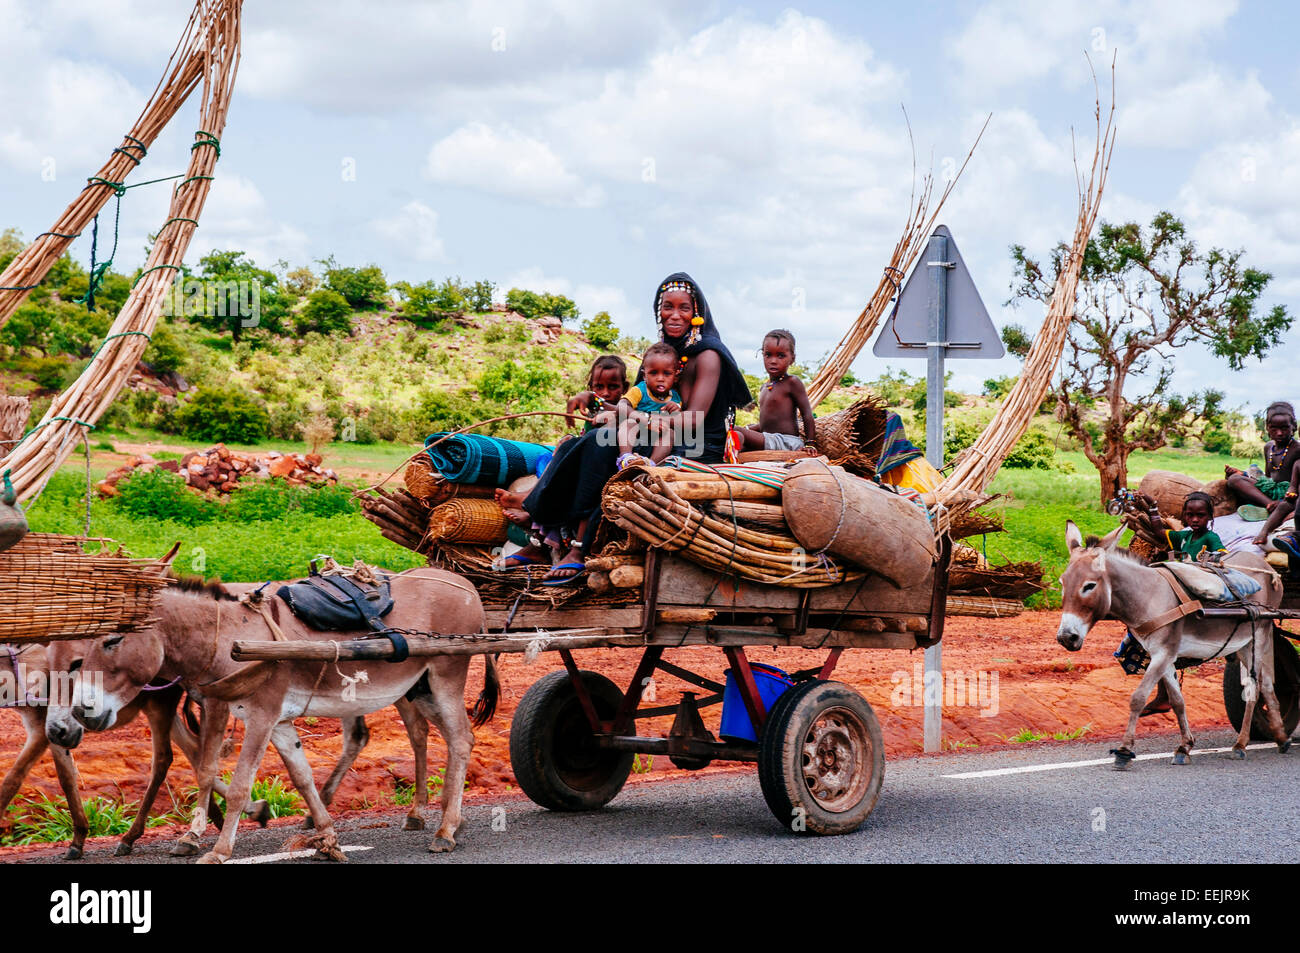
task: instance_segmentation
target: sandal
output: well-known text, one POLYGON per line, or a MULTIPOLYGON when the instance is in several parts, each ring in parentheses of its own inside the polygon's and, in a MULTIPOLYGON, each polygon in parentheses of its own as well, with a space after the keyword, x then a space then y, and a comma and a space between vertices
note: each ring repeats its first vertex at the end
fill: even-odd
POLYGON ((571 575, 542 581, 541 585, 552 587, 568 585, 581 578, 585 575, 585 563, 578 562, 560 564, 553 566, 551 571, 560 570, 575 570, 571 575))

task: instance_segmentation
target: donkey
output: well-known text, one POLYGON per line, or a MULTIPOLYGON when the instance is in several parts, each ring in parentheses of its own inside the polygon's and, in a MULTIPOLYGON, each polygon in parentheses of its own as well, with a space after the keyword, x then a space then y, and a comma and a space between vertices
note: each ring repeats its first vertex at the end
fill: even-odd
MULTIPOLYGON (((64 856, 65 861, 81 859, 88 828, 79 786, 79 778, 70 750, 81 741, 80 725, 72 736, 55 729, 51 738, 47 716, 50 701, 58 702, 55 686, 71 682, 70 677, 58 678, 79 668, 88 643, 83 640, 56 642, 48 646, 36 644, 8 647, 5 653, 17 679, 19 670, 44 687, 43 697, 27 696, 19 708, 26 734, 24 746, 0 785, 0 836, 9 828, 4 813, 32 768, 48 747, 73 821, 73 838, 64 856)), ((191 763, 195 761, 199 739, 174 717, 183 691, 176 686, 147 686, 145 692, 120 712, 116 724, 123 727, 142 713, 149 723, 152 745, 151 773, 149 783, 132 826, 120 841, 115 855, 127 856, 145 829, 149 813, 173 759, 171 744, 174 740, 191 763)), ((248 807, 249 816, 265 827, 270 818, 269 804, 259 800, 248 807)), ((214 797, 208 808, 216 819, 222 816, 214 797)), ((226 796, 226 784, 218 782, 215 786, 218 794, 226 796)), ((29 686, 20 686, 18 690, 26 692, 29 686)))
MULTIPOLYGON (((442 822, 429 849, 433 852, 452 851, 461 821, 463 787, 475 737, 462 701, 470 658, 466 655, 414 658, 399 662, 327 662, 289 661, 242 664, 230 660, 232 642, 276 638, 330 643, 348 634, 314 631, 272 599, 262 606, 265 616, 240 599, 259 587, 255 584, 210 584, 201 588, 171 587, 159 595, 156 626, 126 638, 111 636, 93 641, 73 688, 73 715, 89 728, 107 728, 150 680, 173 678, 204 701, 204 718, 196 767, 200 778, 199 801, 188 837, 196 846, 206 824, 205 806, 216 774, 221 736, 228 713, 245 722, 245 736, 229 791, 226 819, 215 847, 199 861, 219 864, 232 856, 239 815, 268 743, 273 743, 306 801, 317 833, 303 842, 317 848, 317 856, 344 862, 331 819, 317 790, 292 719, 307 716, 355 718, 394 704, 427 676, 431 696, 428 714, 447 742, 448 764, 441 802, 442 822), (102 698, 93 706, 77 694, 94 679, 102 680, 102 698)), ((463 577, 424 567, 392 576, 391 589, 396 604, 384 621, 393 629, 432 632, 474 633, 484 631, 485 615, 476 590, 463 577)), ((485 684, 475 708, 477 725, 486 721, 495 710, 500 690, 493 661, 488 656, 485 684)))
MULTIPOLYGON (((1125 623, 1152 658, 1130 701, 1130 717, 1121 747, 1113 751, 1116 768, 1124 769, 1136 757, 1132 750, 1138 718, 1154 685, 1163 680, 1181 731, 1181 743, 1174 753, 1173 764, 1184 765, 1195 742, 1186 717, 1184 699, 1175 675, 1175 663, 1180 657, 1204 660, 1232 655, 1240 666, 1246 708, 1240 733, 1229 756, 1244 760, 1257 695, 1261 691, 1268 706, 1268 723, 1280 752, 1287 752, 1290 742, 1281 720, 1274 686, 1272 620, 1239 621, 1212 619, 1196 621, 1186 616, 1174 617, 1181 601, 1163 575, 1133 559, 1115 546, 1123 524, 1099 540, 1091 538, 1085 543, 1077 526, 1068 520, 1066 534, 1070 562, 1061 578, 1063 602, 1057 641, 1069 651, 1078 651, 1091 628, 1099 619, 1114 618, 1125 623), (1165 617, 1173 619, 1144 635, 1134 632, 1165 617)), ((1281 601, 1281 588, 1266 561, 1259 559, 1259 572, 1268 574, 1268 584, 1250 600, 1274 609, 1281 601)))

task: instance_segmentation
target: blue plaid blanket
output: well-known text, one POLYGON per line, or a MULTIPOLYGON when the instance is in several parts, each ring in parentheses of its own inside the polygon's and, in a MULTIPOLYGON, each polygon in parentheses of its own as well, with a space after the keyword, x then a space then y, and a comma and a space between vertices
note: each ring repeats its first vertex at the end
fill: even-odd
POLYGON ((430 444, 447 435, 443 432, 430 435, 425 439, 426 451, 435 470, 450 482, 506 487, 518 477, 534 473, 537 461, 543 454, 553 452, 553 447, 473 434, 460 434, 449 438, 429 449, 430 444))

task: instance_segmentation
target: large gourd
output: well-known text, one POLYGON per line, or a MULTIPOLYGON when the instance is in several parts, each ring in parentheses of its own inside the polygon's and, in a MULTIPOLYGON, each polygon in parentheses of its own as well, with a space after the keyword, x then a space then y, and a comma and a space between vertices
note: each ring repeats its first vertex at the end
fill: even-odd
POLYGON ((811 556, 825 551, 862 566, 902 589, 923 582, 937 560, 937 547, 930 520, 919 505, 876 484, 815 460, 792 466, 782 489, 782 506, 790 531, 811 556))

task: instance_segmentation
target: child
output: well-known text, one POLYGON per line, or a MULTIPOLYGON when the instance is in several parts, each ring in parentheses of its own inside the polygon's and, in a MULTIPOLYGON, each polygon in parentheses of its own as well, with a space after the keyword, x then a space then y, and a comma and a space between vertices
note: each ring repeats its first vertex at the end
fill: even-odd
POLYGON ((769 379, 759 391, 759 424, 738 428, 746 450, 799 450, 815 439, 815 425, 812 409, 802 380, 787 373, 795 357, 795 339, 789 330, 777 329, 769 332, 764 338, 762 353, 769 379), (800 438, 796 412, 802 417, 804 437, 800 438))
MULTIPOLYGON (((615 355, 603 355, 595 360, 589 372, 586 389, 570 398, 566 407, 566 412, 579 412, 591 417, 600 412, 615 409, 623 395, 628 389, 627 367, 623 359, 615 355)), ((569 426, 576 426, 577 418, 569 417, 569 426)), ((588 420, 583 430, 590 430, 593 425, 588 420)))
MULTIPOLYGON (((1219 536, 1207 527, 1213 516, 1213 500, 1207 493, 1197 491, 1188 494, 1184 500, 1181 518, 1187 528, 1183 530, 1171 530, 1166 527, 1154 499, 1146 495, 1138 496, 1148 512, 1153 529, 1164 532, 1165 540, 1171 551, 1184 553, 1194 559, 1206 552, 1218 552, 1226 550, 1219 536)), ((1114 655, 1128 674, 1138 674, 1146 668, 1150 657, 1131 633, 1126 633, 1114 655)), ((1159 683, 1157 694, 1141 711, 1140 716, 1169 712, 1173 707, 1163 680, 1159 683)))
POLYGON ((1188 494, 1184 500, 1181 518, 1187 528, 1183 530, 1169 530, 1160 515, 1155 499, 1141 494, 1140 499, 1146 507, 1152 526, 1157 532, 1162 531, 1171 552, 1181 552, 1195 560, 1204 552, 1219 552, 1227 550, 1219 536, 1209 529, 1209 523, 1213 516, 1214 501, 1208 494, 1198 491, 1188 494))
MULTIPOLYGON (((1229 487, 1243 503, 1264 507, 1271 514, 1283 499, 1300 457, 1300 442, 1295 439, 1296 421, 1294 409, 1289 402, 1277 401, 1268 406, 1265 413, 1265 425, 1270 438, 1264 448, 1265 468, 1261 477, 1255 478, 1249 474, 1231 467, 1225 467, 1225 475, 1229 487)), ((1252 465, 1252 470, 1258 474, 1258 469, 1252 465)))
MULTIPOLYGON (((626 362, 616 355, 602 355, 594 361, 589 371, 587 389, 569 398, 566 407, 566 413, 580 413, 587 417, 592 417, 602 412, 615 410, 628 387, 626 362)), ((511 492, 503 487, 494 490, 494 498, 510 522, 526 528, 532 528, 532 521, 522 507, 528 492, 511 492)), ((547 554, 540 546, 530 545, 506 558, 503 564, 505 568, 521 565, 541 564, 547 562, 547 554)), ((573 439, 572 434, 565 434, 557 444, 557 448, 567 440, 573 439)), ((569 426, 576 425, 578 418, 568 417, 569 426)), ((593 422, 586 420, 584 431, 592 429, 593 422)))
POLYGON ((670 454, 675 444, 673 428, 667 417, 681 411, 681 397, 674 388, 681 366, 677 352, 670 344, 660 341, 651 345, 643 355, 641 370, 644 380, 627 391, 620 401, 618 434, 621 466, 626 465, 625 457, 634 456, 633 447, 646 441, 635 439, 648 433, 651 463, 659 463, 670 454))

